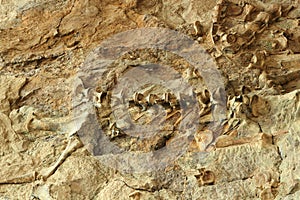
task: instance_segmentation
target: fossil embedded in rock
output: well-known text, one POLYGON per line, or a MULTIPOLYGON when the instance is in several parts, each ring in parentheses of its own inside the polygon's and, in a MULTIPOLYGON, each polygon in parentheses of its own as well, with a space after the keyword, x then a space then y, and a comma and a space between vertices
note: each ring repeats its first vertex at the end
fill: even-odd
POLYGON ((95 92, 93 97, 94 105, 99 108, 101 108, 104 102, 106 103, 108 103, 104 101, 107 101, 108 99, 108 97, 107 92, 99 92, 101 93, 95 92))
POLYGON ((244 8, 245 16, 244 14, 244 19, 245 21, 249 21, 250 19, 250 15, 251 15, 254 10, 255 12, 255 7, 254 6, 250 4, 246 4, 244 8))
POLYGON ((222 36, 222 40, 227 42, 227 43, 231 45, 236 42, 237 39, 235 34, 226 34, 222 36))
POLYGON ((261 22, 265 24, 268 24, 270 19, 270 14, 266 12, 260 12, 256 17, 254 21, 255 22, 261 22))
POLYGON ((249 96, 245 95, 242 95, 242 100, 245 105, 249 106, 250 104, 250 100, 249 96))
POLYGON ((246 29, 256 33, 259 33, 263 31, 264 29, 263 24, 259 21, 257 22, 253 21, 248 23, 245 25, 245 27, 246 29))
POLYGON ((202 168, 199 170, 199 174, 196 174, 195 177, 197 178, 199 186, 209 185, 213 185, 215 181, 215 176, 213 172, 209 170, 204 169, 206 168, 202 168))
POLYGON ((282 14, 282 6, 279 4, 271 4, 271 5, 267 7, 267 10, 271 15, 273 21, 280 17, 282 14))
POLYGON ((146 98, 146 100, 149 105, 153 105, 157 103, 159 99, 159 97, 155 94, 149 94, 146 98))
POLYGON ((137 104, 143 100, 144 96, 143 94, 139 93, 135 92, 137 93, 134 93, 133 98, 134 102, 137 104))
POLYGON ((251 99, 250 105, 251 107, 252 114, 255 118, 256 117, 267 114, 270 110, 270 108, 267 101, 263 99, 257 95, 253 95, 251 99))
POLYGON ((175 95, 169 92, 165 93, 164 92, 163 98, 164 102, 168 104, 174 109, 175 109, 175 108, 178 104, 178 103, 177 99, 175 95))
POLYGON ((201 92, 203 93, 198 94, 198 97, 200 105, 201 105, 200 116, 203 116, 207 114, 211 111, 211 105, 210 101, 211 103, 210 94, 209 92, 206 88, 205 90, 201 92))
POLYGON ((270 14, 266 12, 260 12, 253 21, 247 22, 245 25, 246 30, 251 31, 256 33, 260 33, 264 31, 266 27, 267 27, 270 20, 270 14))
POLYGON ((241 90, 242 94, 247 94, 251 92, 251 88, 247 86, 243 85, 241 90))
POLYGON ((267 86, 268 76, 266 72, 267 71, 262 71, 262 72, 259 76, 258 82, 259 80, 258 84, 259 82, 259 88, 261 89, 266 87, 267 86))
POLYGON ((203 104, 208 104, 210 101, 210 94, 208 90, 206 89, 201 93, 199 95, 199 99, 202 105, 203 104))
POLYGON ((275 34, 273 35, 277 38, 276 39, 272 45, 273 48, 277 50, 281 51, 286 49, 288 45, 288 40, 284 35, 284 33, 278 33, 280 34, 275 34))
POLYGON ((251 62, 248 67, 251 68, 256 68, 263 69, 265 65, 265 61, 266 57, 268 54, 265 50, 259 50, 255 52, 251 60, 251 62))
POLYGON ((147 108, 147 103, 145 98, 143 94, 141 93, 136 93, 138 92, 134 93, 133 98, 133 100, 136 105, 138 105, 142 106, 142 111, 145 111, 147 108))
POLYGON ((240 15, 243 11, 243 9, 238 5, 231 3, 228 5, 227 4, 226 13, 228 16, 235 16, 240 15))
POLYGON ((203 30, 201 29, 203 29, 201 23, 199 21, 195 21, 194 24, 195 35, 200 36, 204 35, 203 34, 203 30))
POLYGON ((120 136, 121 134, 121 130, 117 127, 116 123, 111 123, 109 129, 110 127, 110 138, 113 139, 116 137, 120 136))
POLYGON ((219 23, 224 16, 224 14, 226 10, 226 1, 224 0, 219 0, 217 3, 217 4, 214 8, 212 15, 212 19, 213 23, 219 23))
POLYGON ((213 23, 218 23, 220 20, 220 14, 221 6, 220 5, 216 5, 214 8, 212 16, 212 19, 213 23))
POLYGON ((206 148, 212 143, 213 139, 214 135, 213 137, 213 132, 209 130, 204 130, 206 131, 200 131, 195 134, 194 137, 200 151, 204 151, 208 149, 206 148))
POLYGON ((259 103, 259 97, 256 95, 254 95, 251 99, 251 108, 253 116, 258 117, 259 115, 258 107, 257 106, 259 103))

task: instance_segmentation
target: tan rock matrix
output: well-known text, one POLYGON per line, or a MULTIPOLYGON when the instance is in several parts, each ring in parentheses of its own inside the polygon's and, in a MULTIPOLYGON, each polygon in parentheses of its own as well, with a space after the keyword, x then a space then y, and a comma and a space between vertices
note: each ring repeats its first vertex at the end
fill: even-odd
POLYGON ((172 200, 242 200, 246 199, 279 200, 300 200, 300 30, 299 26, 300 8, 298 0, 207 0, 5 0, 0 1, 0 200, 79 200, 83 199, 112 200, 124 199, 145 200, 153 199, 172 200))

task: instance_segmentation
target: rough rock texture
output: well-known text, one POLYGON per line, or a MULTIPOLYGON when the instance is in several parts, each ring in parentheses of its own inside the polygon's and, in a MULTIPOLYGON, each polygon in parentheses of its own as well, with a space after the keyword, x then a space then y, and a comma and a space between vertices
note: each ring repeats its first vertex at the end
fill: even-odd
POLYGON ((300 31, 299 27, 300 9, 298 1, 288 0, 222 0, 218 1, 186 0, 81 0, 0 0, 0 184, 0 199, 137 199, 284 199, 295 200, 300 198, 300 31), (161 49, 133 49, 115 60, 98 80, 93 80, 97 86, 91 96, 97 118, 75 112, 74 97, 74 89, 89 95, 89 91, 78 87, 78 76, 86 64, 92 68, 98 64, 99 57, 91 57, 101 42, 118 33, 144 27, 155 27, 166 28, 184 34, 203 47, 215 63, 226 91, 209 91, 201 74, 185 58, 161 49), (159 123, 154 116, 167 123, 158 132, 145 139, 141 137, 144 133, 127 135, 125 129, 127 121, 121 114, 116 115, 113 105, 120 103, 111 100, 112 96, 127 96, 126 92, 113 93, 113 88, 118 86, 115 81, 125 75, 127 71, 141 64, 145 65, 155 63, 167 66, 194 87, 192 92, 199 108, 198 128, 188 136, 188 145, 184 152, 174 159, 170 156, 178 138, 183 133, 180 124, 184 119, 183 111, 187 98, 178 96, 161 86, 147 85, 134 91, 128 90, 129 97, 127 106, 129 115, 141 125, 149 124, 154 118, 155 126, 150 127, 149 132, 159 123), (81 126, 92 129, 95 124, 82 124, 82 119, 86 122, 96 120, 103 131, 101 137, 90 138, 77 132, 81 126), (148 171, 138 169, 151 164, 151 160, 142 160, 145 152, 168 164, 164 167, 148 171), (220 106, 226 107, 226 117, 220 121, 222 126, 218 130, 208 125, 217 120, 212 112, 220 106), (124 153, 131 159, 140 159, 140 163, 125 162, 120 164, 131 169, 126 171, 113 160, 115 154, 124 153), (121 153, 107 145, 95 148, 95 143, 100 141, 122 148, 121 153), (158 110, 166 114, 161 117, 155 114, 158 110), (166 154, 159 154, 161 149, 168 150, 166 154))

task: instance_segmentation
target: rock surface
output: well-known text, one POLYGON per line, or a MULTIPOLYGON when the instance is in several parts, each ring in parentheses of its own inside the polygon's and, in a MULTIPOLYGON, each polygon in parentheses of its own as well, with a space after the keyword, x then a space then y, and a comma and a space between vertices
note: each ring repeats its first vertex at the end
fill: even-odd
POLYGON ((218 1, 180 0, 81 0, 30 0, 12 1, 0 0, 0 169, 0 199, 188 199, 300 199, 300 31, 299 27, 300 7, 297 1, 222 0, 218 1), (119 33, 128 37, 115 38, 114 43, 107 43, 119 33), (149 27, 153 29, 140 29, 140 36, 131 30, 149 27), (216 70, 220 75, 218 80, 212 78, 216 70), (144 126, 141 132, 134 132, 135 128, 144 126), (112 56, 122 51, 126 51, 115 58, 112 56), (160 37, 158 30, 167 35, 160 37), (141 45, 130 49, 131 44, 141 45), (157 30, 157 34, 151 35, 153 30, 157 30), (202 65, 198 69, 193 64, 202 65), (190 48, 199 45, 199 49, 190 48), (107 64, 107 68, 98 67, 107 64))

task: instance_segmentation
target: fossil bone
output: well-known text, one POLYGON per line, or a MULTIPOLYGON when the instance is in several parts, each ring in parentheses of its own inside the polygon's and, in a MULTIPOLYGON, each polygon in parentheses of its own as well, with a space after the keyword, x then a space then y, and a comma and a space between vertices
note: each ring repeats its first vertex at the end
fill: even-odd
POLYGON ((227 5, 226 12, 228 16, 237 16, 241 14, 242 14, 243 10, 242 7, 241 7, 238 5, 233 3, 229 3, 229 5, 227 5))
POLYGON ((51 176, 57 169, 65 160, 68 156, 69 156, 75 151, 79 148, 83 146, 83 145, 79 140, 79 139, 75 137, 70 137, 72 138, 69 138, 67 146, 63 152, 58 159, 51 167, 42 169, 39 173, 38 176, 39 179, 41 179, 45 180, 51 176))
POLYGON ((142 106, 142 111, 143 111, 147 110, 147 106, 148 106, 145 98, 143 94, 141 93, 135 92, 133 96, 134 103, 138 105, 142 106))
POLYGON ((198 36, 202 36, 203 34, 203 30, 201 29, 203 29, 201 24, 200 21, 195 21, 194 24, 195 35, 198 36))
POLYGON ((214 184, 215 180, 215 176, 213 172, 204 168, 200 168, 202 169, 199 169, 199 173, 194 176, 198 179, 198 182, 199 186, 210 185, 214 184))
POLYGON ((205 151, 207 149, 208 145, 210 145, 213 140, 214 136, 213 137, 213 132, 209 130, 204 130, 206 131, 200 131, 195 134, 194 137, 200 151, 205 151))
POLYGON ((250 15, 251 15, 254 10, 255 12, 255 7, 251 4, 246 4, 244 7, 244 13, 245 13, 243 18, 245 22, 246 21, 249 21, 250 19, 250 15))
POLYGON ((99 108, 101 108, 105 102, 106 103, 107 103, 108 97, 107 92, 101 92, 99 93, 95 92, 93 98, 94 105, 99 108))

